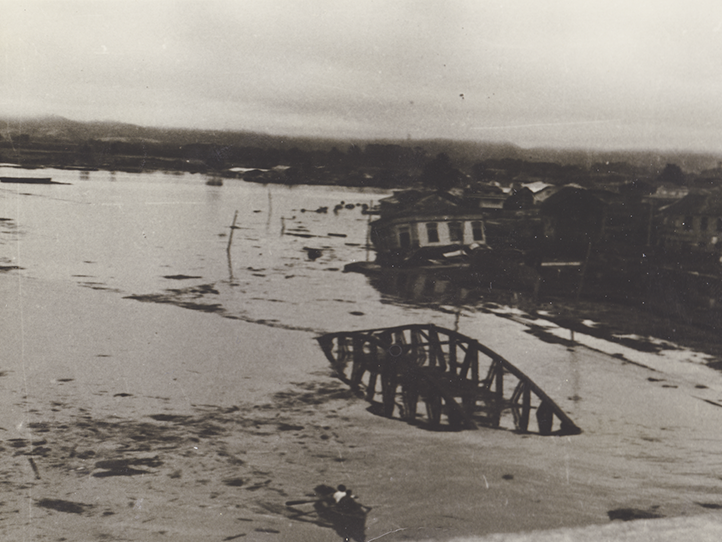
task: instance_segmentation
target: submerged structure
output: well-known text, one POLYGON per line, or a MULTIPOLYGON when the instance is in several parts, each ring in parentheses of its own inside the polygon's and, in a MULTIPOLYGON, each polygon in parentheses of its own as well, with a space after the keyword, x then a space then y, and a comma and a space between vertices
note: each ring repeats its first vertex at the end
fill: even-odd
POLYGON ((471 338, 454 331, 430 324, 414 324, 404 326, 358 331, 345 331, 322 335, 316 339, 340 378, 372 403, 380 396, 384 416, 392 417, 399 402, 401 418, 410 422, 417 422, 418 401, 425 403, 427 426, 438 427, 444 412, 451 427, 472 429, 483 425, 499 428, 511 423, 511 429, 526 433, 533 432, 543 435, 576 435, 582 431, 540 387, 521 371, 498 354, 471 338), (536 421, 536 432, 531 427, 532 413, 536 421))
POLYGON ((465 205, 457 198, 448 193, 440 192, 424 194, 413 191, 407 191, 381 201, 381 217, 370 224, 370 237, 377 251, 377 261, 383 265, 408 264, 415 260, 417 265, 426 259, 447 259, 449 254, 460 255, 460 250, 474 246, 486 244, 486 238, 484 228, 484 215, 480 209, 465 205))
POLYGON ((369 239, 376 253, 375 262, 353 262, 344 267, 345 271, 359 272, 371 276, 384 276, 394 281, 415 282, 419 270, 431 281, 448 279, 465 288, 501 288, 538 293, 540 280, 538 269, 538 244, 541 237, 540 222, 501 208, 484 206, 477 197, 440 191, 430 192, 407 190, 379 201, 380 218, 369 223, 369 239))

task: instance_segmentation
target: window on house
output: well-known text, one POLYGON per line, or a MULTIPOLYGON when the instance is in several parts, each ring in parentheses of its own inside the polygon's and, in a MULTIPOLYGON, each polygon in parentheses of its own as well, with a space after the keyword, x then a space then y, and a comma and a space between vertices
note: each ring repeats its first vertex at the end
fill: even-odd
POLYGON ((430 296, 434 294, 436 283, 435 279, 434 279, 430 277, 426 277, 424 282, 423 291, 423 295, 430 296))
POLYGON ((410 230, 407 226, 398 228, 399 242, 400 248, 405 249, 410 248, 411 243, 411 239, 410 230))
POLYGON ((701 217, 700 224, 700 230, 703 231, 707 231, 708 225, 708 217, 701 217))
POLYGON ((482 222, 478 221, 471 222, 473 241, 484 241, 484 231, 482 222))
POLYGON ((428 241, 430 243, 439 243, 439 239, 437 223, 431 223, 427 223, 426 225, 428 241))
POLYGON ((463 243, 463 224, 460 222, 451 222, 448 224, 449 232, 449 238, 451 243, 463 243))
POLYGON ((682 223, 683 229, 688 231, 692 230, 693 224, 693 218, 690 216, 688 216, 684 218, 682 223))

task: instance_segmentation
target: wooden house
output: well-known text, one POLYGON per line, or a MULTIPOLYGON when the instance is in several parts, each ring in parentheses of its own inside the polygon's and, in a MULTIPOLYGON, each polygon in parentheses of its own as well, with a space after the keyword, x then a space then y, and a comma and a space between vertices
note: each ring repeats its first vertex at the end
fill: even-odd
POLYGON ((589 243, 603 240, 606 212, 608 204, 596 194, 589 190, 574 186, 566 186, 556 190, 541 202, 539 212, 542 220, 547 253, 579 256, 584 254, 589 243))
POLYGON ((678 201, 660 209, 659 213, 661 218, 658 234, 658 244, 668 250, 714 253, 722 253, 722 191, 691 193, 678 201))
POLYGON ((370 225, 371 239, 381 259, 385 256, 405 257, 420 249, 436 249, 441 253, 455 250, 477 244, 485 244, 484 215, 480 209, 469 205, 462 200, 444 192, 433 192, 415 197, 395 196, 394 202, 381 203, 381 217, 370 225), (401 204, 404 199, 406 204, 401 204))

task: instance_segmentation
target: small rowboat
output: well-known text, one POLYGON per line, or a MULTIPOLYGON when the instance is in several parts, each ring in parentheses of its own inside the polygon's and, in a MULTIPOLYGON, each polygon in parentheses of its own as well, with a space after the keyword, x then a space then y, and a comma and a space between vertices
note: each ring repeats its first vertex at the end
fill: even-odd
POLYGON ((318 516, 333 523, 340 521, 365 521, 367 514, 368 508, 364 506, 352 499, 348 499, 345 503, 345 499, 338 503, 332 499, 328 500, 320 500, 313 504, 318 516))
POLYGON ((365 538, 365 526, 367 515, 371 508, 359 503, 349 494, 337 502, 334 496, 335 489, 325 485, 321 485, 314 488, 317 498, 309 500, 286 501, 286 506, 295 512, 297 517, 302 516, 308 513, 295 508, 295 505, 313 503, 313 508, 319 520, 315 521, 318 525, 332 528, 347 541, 363 542, 365 538))

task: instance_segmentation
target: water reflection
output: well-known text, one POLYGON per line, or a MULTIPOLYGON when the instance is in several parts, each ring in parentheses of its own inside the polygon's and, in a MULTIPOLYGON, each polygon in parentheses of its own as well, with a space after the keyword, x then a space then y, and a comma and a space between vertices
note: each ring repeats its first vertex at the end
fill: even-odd
POLYGON ((465 307, 489 304, 496 304, 529 309, 533 309, 536 304, 533 294, 512 288, 496 288, 492 282, 483 282, 466 268, 436 270, 424 268, 412 268, 408 269, 385 269, 368 277, 370 285, 383 295, 385 302, 419 306, 438 306, 465 307))

